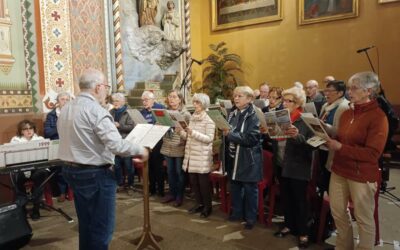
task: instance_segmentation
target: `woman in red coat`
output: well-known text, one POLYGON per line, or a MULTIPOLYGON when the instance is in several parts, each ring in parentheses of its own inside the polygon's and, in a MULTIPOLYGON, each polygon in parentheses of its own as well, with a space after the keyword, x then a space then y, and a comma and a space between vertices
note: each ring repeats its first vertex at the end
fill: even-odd
POLYGON ((329 149, 335 151, 332 167, 332 172, 329 190, 331 208, 332 212, 338 232, 336 244, 336 249, 354 249, 353 233, 350 215, 348 211, 348 201, 351 199, 354 205, 354 213, 357 222, 359 235, 359 241, 357 249, 373 249, 374 245, 375 235, 374 211, 375 205, 374 197, 377 189, 377 183, 380 177, 378 161, 383 151, 385 145, 388 132, 388 122, 384 112, 380 108, 374 97, 378 92, 380 83, 376 74, 372 72, 362 72, 354 75, 349 79, 348 86, 348 92, 350 99, 350 109, 343 113, 340 120, 336 139, 332 139, 327 142, 329 149))

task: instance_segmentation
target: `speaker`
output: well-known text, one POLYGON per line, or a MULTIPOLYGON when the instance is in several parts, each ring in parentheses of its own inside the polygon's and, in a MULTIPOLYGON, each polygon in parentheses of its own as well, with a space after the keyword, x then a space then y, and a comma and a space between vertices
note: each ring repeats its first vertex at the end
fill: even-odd
POLYGON ((0 205, 0 249, 6 249, 8 250, 21 248, 27 244, 28 244, 32 236, 32 230, 30 225, 27 220, 25 208, 16 203, 8 204, 0 205))

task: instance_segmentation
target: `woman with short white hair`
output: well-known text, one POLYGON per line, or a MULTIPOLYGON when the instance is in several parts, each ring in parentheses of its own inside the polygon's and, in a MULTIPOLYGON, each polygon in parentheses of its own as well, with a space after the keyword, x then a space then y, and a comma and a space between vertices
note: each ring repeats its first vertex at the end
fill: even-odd
POLYGON ((230 113, 228 119, 231 129, 223 131, 226 139, 225 156, 225 163, 226 169, 231 180, 231 193, 232 213, 229 218, 230 221, 240 221, 244 218, 246 222, 245 229, 251 230, 256 222, 257 218, 257 212, 258 192, 257 183, 262 180, 262 150, 261 145, 260 122, 256 114, 254 107, 251 103, 254 98, 253 90, 247 86, 239 86, 234 89, 233 98, 236 109, 230 113))
POLYGON ((359 241, 357 249, 373 249, 375 241, 375 224, 374 220, 375 200, 375 194, 377 190, 380 176, 378 161, 384 149, 388 132, 388 122, 386 116, 375 99, 380 84, 377 75, 372 72, 361 72, 354 75, 348 80, 348 93, 351 105, 349 110, 344 111, 340 119, 336 139, 330 139, 327 143, 328 148, 335 152, 331 169, 332 170, 329 190, 331 210, 338 232, 336 243, 336 249, 354 249, 352 222, 348 209, 348 202, 351 197, 354 207, 354 213, 358 227, 359 241))
POLYGON ((277 237, 283 238, 290 233, 298 236, 298 248, 304 248, 308 247, 308 231, 307 224, 308 212, 307 187, 312 175, 311 166, 312 154, 312 148, 307 144, 307 140, 313 135, 311 131, 300 117, 306 100, 306 96, 301 84, 295 86, 282 92, 282 99, 284 108, 289 110, 290 115, 291 125, 285 132, 288 138, 275 140, 273 144, 275 170, 281 185, 281 191, 285 221, 283 228, 274 234, 277 237))
MULTIPOLYGON (((127 110, 128 108, 124 94, 120 93, 113 93, 111 97, 114 108, 110 110, 110 114, 114 119, 114 123, 118 130, 122 138, 126 138, 126 137, 131 131, 135 125, 127 110)), ((134 170, 132 162, 132 156, 124 157, 116 155, 115 158, 115 174, 117 181, 118 187, 117 191, 121 191, 124 189, 133 188, 134 174, 134 170), (125 168, 128 179, 126 184, 123 176, 123 168, 125 168)))
POLYGON ((214 139, 215 129, 215 124, 207 114, 206 111, 210 103, 210 99, 208 95, 201 93, 193 95, 193 105, 195 110, 192 116, 191 115, 189 126, 184 130, 180 131, 181 136, 186 139, 185 154, 183 164, 183 170, 189 173, 191 187, 194 193, 196 203, 195 206, 188 210, 191 213, 196 213, 201 212, 200 216, 204 218, 208 217, 212 211, 211 185, 210 184, 209 175, 213 163, 212 148, 212 144, 214 139))

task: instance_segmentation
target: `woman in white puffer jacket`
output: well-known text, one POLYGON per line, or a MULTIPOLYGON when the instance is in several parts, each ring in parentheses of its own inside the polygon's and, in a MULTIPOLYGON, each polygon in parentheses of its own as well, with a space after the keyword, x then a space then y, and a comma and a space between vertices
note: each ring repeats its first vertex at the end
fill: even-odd
POLYGON ((201 93, 193 95, 193 105, 195 110, 190 120, 189 126, 184 130, 180 131, 181 137, 186 138, 185 154, 183 164, 183 170, 188 172, 192 189, 195 196, 196 204, 193 208, 189 209, 189 213, 196 213, 201 212, 200 216, 204 218, 208 217, 212 212, 211 199, 212 196, 211 191, 209 176, 213 162, 212 147, 215 131, 215 125, 206 112, 210 102, 208 95, 201 93))

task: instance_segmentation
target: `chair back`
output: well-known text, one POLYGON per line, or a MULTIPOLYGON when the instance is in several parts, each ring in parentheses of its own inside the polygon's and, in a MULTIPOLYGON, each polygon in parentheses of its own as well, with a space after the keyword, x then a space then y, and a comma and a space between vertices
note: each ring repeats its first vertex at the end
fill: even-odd
POLYGON ((263 179, 268 182, 271 183, 272 183, 273 173, 273 163, 272 159, 273 155, 270 151, 264 150, 263 151, 263 179))

